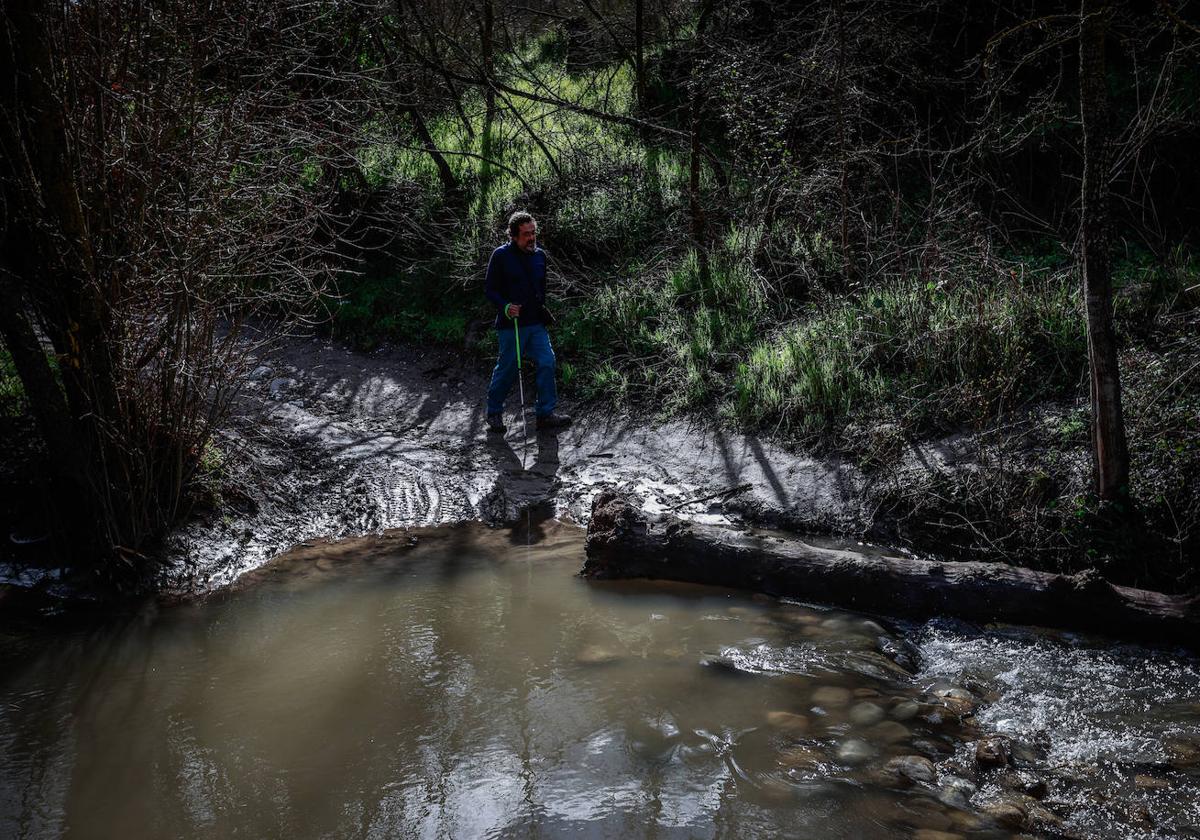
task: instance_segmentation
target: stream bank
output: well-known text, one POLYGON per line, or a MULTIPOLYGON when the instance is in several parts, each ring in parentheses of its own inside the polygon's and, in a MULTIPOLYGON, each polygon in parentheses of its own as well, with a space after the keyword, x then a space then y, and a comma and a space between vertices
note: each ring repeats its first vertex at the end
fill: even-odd
POLYGON ((863 501, 864 474, 845 460, 804 458, 767 439, 730 433, 701 419, 653 422, 647 417, 583 411, 573 426, 556 434, 535 433, 530 410, 528 439, 523 437, 513 394, 507 412, 508 432, 503 436, 487 435, 483 402, 488 372, 458 353, 390 346, 366 355, 324 339, 295 340, 261 362, 216 444, 230 467, 220 478, 217 503, 181 528, 171 537, 161 585, 178 594, 201 593, 227 584, 291 546, 321 537, 336 539, 386 530, 477 519, 493 524, 558 517, 586 525, 595 493, 610 486, 634 495, 649 511, 668 510, 708 522, 777 521, 813 533, 852 535, 869 531, 874 514, 863 501))
MULTIPOLYGON (((213 447, 204 505, 167 539, 157 588, 185 598, 219 589, 293 545, 322 537, 337 539, 401 528, 477 520, 493 524, 562 518, 587 526, 597 492, 618 491, 651 516, 668 514, 702 525, 763 526, 834 541, 839 549, 866 556, 881 551, 871 543, 898 546, 891 552, 907 558, 958 561, 961 550, 911 541, 896 516, 895 500, 907 496, 936 496, 926 485, 964 480, 978 484, 987 474, 989 453, 980 437, 962 433, 922 443, 909 442, 895 469, 883 472, 839 455, 813 457, 764 437, 728 431, 710 418, 694 417, 657 421, 650 417, 585 408, 572 427, 551 435, 523 431, 511 396, 505 436, 486 434, 483 400, 489 372, 475 357, 443 347, 386 346, 370 353, 356 352, 333 340, 312 337, 290 339, 260 359, 213 447)), ((71 586, 57 569, 15 563, 0 569, 0 581, 70 595, 71 586)))

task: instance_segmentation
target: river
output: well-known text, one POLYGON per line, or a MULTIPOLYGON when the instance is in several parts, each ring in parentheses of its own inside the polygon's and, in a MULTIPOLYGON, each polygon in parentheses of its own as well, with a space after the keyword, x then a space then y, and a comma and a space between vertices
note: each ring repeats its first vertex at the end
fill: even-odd
POLYGON ((514 530, 470 524, 298 547, 208 598, 170 605, 154 602, 117 619, 5 631, 6 671, 0 678, 0 837, 14 837, 618 837, 1007 838, 1021 835, 1114 838, 1200 836, 1200 663, 1182 652, 1104 644, 1067 634, 979 628, 942 621, 904 624, 735 591, 673 583, 584 581, 582 530, 553 521, 514 530), (980 741, 997 736, 1013 754, 1007 767, 981 770, 975 755, 980 741))

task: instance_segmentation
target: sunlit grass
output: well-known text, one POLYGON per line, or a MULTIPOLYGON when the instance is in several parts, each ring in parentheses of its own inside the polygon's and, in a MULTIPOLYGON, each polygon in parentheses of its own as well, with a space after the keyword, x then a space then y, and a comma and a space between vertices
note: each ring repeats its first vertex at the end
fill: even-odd
POLYGON ((1024 288, 980 281, 947 292, 916 283, 900 283, 840 302, 811 317, 781 328, 774 336, 756 343, 738 369, 734 382, 737 413, 747 423, 772 423, 802 436, 835 430, 860 415, 876 419, 885 416, 911 429, 955 425, 1076 387, 1085 361, 1086 341, 1077 292, 1068 276, 1024 288))

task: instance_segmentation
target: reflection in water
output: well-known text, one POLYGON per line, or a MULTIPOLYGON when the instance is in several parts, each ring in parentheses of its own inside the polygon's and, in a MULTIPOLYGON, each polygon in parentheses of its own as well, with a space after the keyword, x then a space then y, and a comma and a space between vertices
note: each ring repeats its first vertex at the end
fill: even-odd
POLYGON ((968 809, 941 802, 935 780, 900 784, 883 772, 889 761, 950 758, 970 727, 937 713, 917 680, 884 651, 904 646, 871 620, 704 587, 640 582, 594 584, 579 579, 583 533, 555 522, 538 522, 537 538, 514 548, 511 532, 470 525, 319 546, 300 548, 206 603, 147 610, 132 620, 37 642, 0 684, 0 837, 559 837, 895 837, 1012 836, 968 809))

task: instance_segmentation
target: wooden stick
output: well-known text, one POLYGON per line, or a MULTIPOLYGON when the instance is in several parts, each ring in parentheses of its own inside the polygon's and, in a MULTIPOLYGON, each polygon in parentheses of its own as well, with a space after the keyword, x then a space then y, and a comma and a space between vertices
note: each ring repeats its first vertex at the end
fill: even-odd
POLYGON ((714 498, 740 493, 753 487, 752 483, 747 482, 743 484, 701 497, 682 502, 667 509, 673 511, 677 510, 687 505, 710 500, 714 498))

